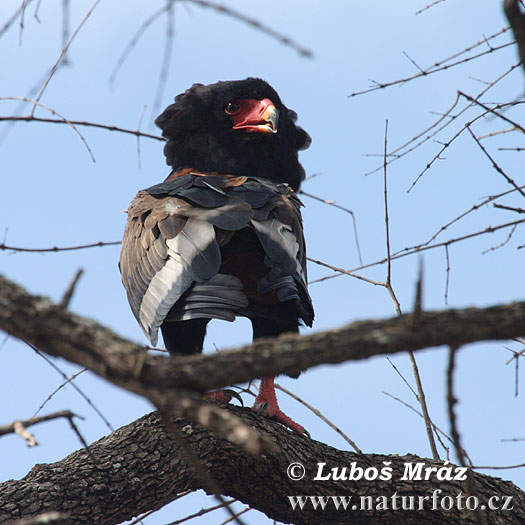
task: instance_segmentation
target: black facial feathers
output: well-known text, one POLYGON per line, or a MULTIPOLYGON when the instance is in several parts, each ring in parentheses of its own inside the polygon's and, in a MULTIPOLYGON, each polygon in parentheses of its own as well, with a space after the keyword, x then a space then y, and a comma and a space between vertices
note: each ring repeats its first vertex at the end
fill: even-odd
POLYGON ((281 101, 276 91, 266 82, 257 78, 248 78, 244 80, 219 82, 211 85, 195 84, 185 92, 175 97, 175 102, 166 108, 154 123, 162 129, 162 135, 168 140, 164 149, 167 164, 176 170, 186 168, 234 175, 264 178, 277 182, 286 182, 296 191, 304 177, 304 171, 298 160, 298 151, 307 148, 311 141, 309 135, 294 123, 297 117, 293 110, 288 110, 281 101), (231 101, 245 99, 261 100, 266 98, 270 99, 279 111, 278 131, 274 134, 250 133, 240 130, 234 130, 231 119, 224 111, 225 105, 231 101))

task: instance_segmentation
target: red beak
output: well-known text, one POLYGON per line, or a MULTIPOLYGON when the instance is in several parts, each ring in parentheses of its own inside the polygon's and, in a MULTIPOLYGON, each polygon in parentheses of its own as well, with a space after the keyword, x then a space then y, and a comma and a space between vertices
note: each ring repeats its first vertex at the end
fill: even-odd
POLYGON ((242 129, 248 132, 273 133, 277 133, 277 128, 279 113, 274 104, 268 99, 259 100, 249 99, 245 99, 239 102, 242 102, 241 110, 238 114, 230 116, 234 125, 232 129, 242 129))

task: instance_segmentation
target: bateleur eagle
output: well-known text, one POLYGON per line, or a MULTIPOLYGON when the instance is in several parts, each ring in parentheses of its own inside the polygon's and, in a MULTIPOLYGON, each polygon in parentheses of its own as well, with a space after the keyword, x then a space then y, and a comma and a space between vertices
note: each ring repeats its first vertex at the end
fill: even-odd
MULTIPOLYGON (((164 150, 166 162, 173 169, 165 181, 139 192, 129 207, 120 260, 122 278, 133 313, 152 345, 156 344, 160 327, 167 350, 173 354, 201 353, 207 324, 213 318, 233 321, 237 315, 251 319, 254 338, 274 337, 287 332, 298 332, 300 321, 311 327, 314 316, 312 303, 307 290, 306 255, 300 209, 302 205, 296 194, 305 173, 298 159, 298 151, 307 148, 311 142, 308 134, 295 124, 298 115, 285 107, 275 90, 262 79, 249 78, 207 85, 196 84, 176 98, 155 121, 167 141, 164 150)), ((293 421, 279 409, 274 389, 274 378, 263 378, 253 409, 303 434, 305 429, 293 421)))

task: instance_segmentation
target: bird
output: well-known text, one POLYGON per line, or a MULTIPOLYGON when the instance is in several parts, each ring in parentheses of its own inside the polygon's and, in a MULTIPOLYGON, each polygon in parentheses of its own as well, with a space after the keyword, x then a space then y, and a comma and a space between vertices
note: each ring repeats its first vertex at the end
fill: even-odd
MULTIPOLYGON (((177 96, 155 121, 165 139, 164 154, 171 170, 165 181, 138 192, 128 208, 119 264, 122 280, 133 313, 152 346, 157 345, 159 328, 166 348, 172 356, 201 353, 208 323, 212 319, 232 321, 238 316, 246 317, 251 321, 254 339, 279 336, 285 333, 299 333, 299 325, 313 326, 314 310, 307 286, 306 252, 301 211, 302 204, 297 195, 305 174, 297 153, 310 146, 310 135, 296 124, 297 114, 285 106, 275 90, 263 79, 250 77, 243 80, 220 81, 213 84, 195 84, 177 96)), ((277 421, 298 433, 308 435, 307 431, 283 412, 278 405, 273 377, 263 377, 252 410, 277 421)), ((207 395, 221 400, 223 394, 219 391, 207 395)))

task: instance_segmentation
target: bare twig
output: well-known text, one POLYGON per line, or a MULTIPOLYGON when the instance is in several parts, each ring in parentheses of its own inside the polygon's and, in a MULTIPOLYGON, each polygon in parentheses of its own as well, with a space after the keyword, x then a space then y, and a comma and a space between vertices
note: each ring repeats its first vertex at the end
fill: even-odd
POLYGON ((212 9, 220 13, 225 14, 246 24, 258 30, 279 41, 284 45, 292 48, 302 56, 307 58, 311 58, 314 56, 313 52, 294 41, 289 37, 264 24, 259 21, 248 16, 224 4, 220 4, 207 0, 184 0, 186 1, 203 7, 212 9))
POLYGON ((32 114, 27 117, 12 116, 4 117, 0 117, 0 121, 26 121, 37 120, 47 122, 53 122, 67 124, 73 129, 85 146, 94 163, 95 159, 92 150, 84 137, 76 127, 75 123, 69 120, 55 110, 38 102, 38 100, 31 100, 24 97, 0 97, 0 100, 16 100, 33 104, 33 112, 36 107, 44 109, 54 115, 58 116, 61 120, 51 119, 43 119, 37 118, 32 114))
MULTIPOLYGON (((307 260, 314 263, 324 267, 332 269, 334 271, 339 272, 339 274, 345 274, 377 286, 387 286, 382 282, 373 280, 354 273, 343 269, 338 267, 333 266, 327 263, 308 257, 307 256, 307 260)), ((308 283, 310 284, 313 282, 318 282, 318 280, 308 283)))
POLYGON ((0 38, 4 35, 15 22, 25 9, 27 4, 32 0, 27 0, 27 2, 22 2, 20 5, 12 15, 8 19, 0 29, 0 38))
POLYGON ((418 10, 415 14, 418 15, 429 9, 434 6, 445 1, 446 0, 434 0, 434 1, 430 3, 424 7, 418 10))
MULTIPOLYGON (((452 439, 442 430, 438 426, 432 422, 432 425, 436 436, 440 443, 442 447, 445 451, 448 459, 449 453, 449 447, 447 447, 441 438, 442 435, 446 439, 452 444, 452 439)), ((422 413, 414 407, 408 403, 397 397, 383 390, 383 394, 400 403, 411 410, 424 420, 424 417, 422 413)))
POLYGON ((450 263, 449 248, 449 244, 445 245, 446 265, 447 263, 446 270, 446 279, 445 286, 444 301, 447 306, 448 302, 448 295, 450 279, 450 263))
POLYGON ((249 505, 242 510, 238 512, 232 516, 223 521, 222 521, 220 525, 225 525, 228 523, 230 523, 241 515, 246 513, 252 509, 249 505))
POLYGON ((332 206, 345 212, 351 215, 353 225, 356 247, 359 259, 359 263, 362 264, 362 257, 361 252, 355 215, 353 211, 338 204, 332 200, 327 200, 306 192, 300 189, 299 194, 304 195, 308 197, 328 205, 332 206))
POLYGON ((522 188, 518 186, 514 180, 507 175, 504 171, 495 161, 490 155, 475 135, 472 131, 468 125, 467 127, 468 131, 474 140, 483 152, 491 162, 494 169, 504 177, 506 181, 510 184, 525 198, 525 193, 522 188))
MULTIPOLYGON (((390 294, 395 306, 397 314, 401 317, 402 313, 400 304, 397 298, 391 283, 391 257, 390 246, 389 223, 388 204, 387 163, 388 129, 388 119, 385 125, 384 154, 384 161, 383 165, 384 179, 384 209, 386 236, 387 258, 387 271, 386 286, 390 294)), ((417 398, 421 406, 424 418, 428 438, 434 459, 440 459, 435 442, 431 419, 429 415, 418 367, 413 351, 408 351, 409 357, 411 362, 418 393, 417 398)))
POLYGON ((65 418, 70 419, 74 417, 79 417, 80 419, 84 419, 69 410, 63 410, 53 413, 44 416, 34 417, 28 419, 16 421, 12 423, 5 425, 0 425, 0 436, 12 433, 17 433, 15 426, 19 424, 24 427, 28 427, 44 422, 60 418, 65 418))
POLYGON ((156 112, 160 106, 169 73, 175 33, 174 30, 175 2, 174 0, 169 0, 165 3, 167 7, 166 12, 166 24, 165 43, 162 61, 162 64, 153 105, 153 111, 156 112))
POLYGON ((505 210, 510 211, 521 214, 525 214, 525 209, 521 208, 507 206, 496 203, 494 203, 493 206, 495 208, 501 209, 505 210))
MULTIPOLYGON (((100 2, 100 0, 96 0, 92 5, 71 36, 66 44, 63 48, 57 60, 53 66, 48 76, 37 95, 35 99, 36 102, 39 102, 47 86, 62 62, 71 44, 80 30, 91 15, 96 7, 100 2)), ((35 103, 31 112, 31 116, 33 116, 37 106, 37 104, 35 103)))
POLYGON ((98 241, 100 242, 81 245, 64 247, 58 247, 56 246, 48 248, 32 248, 18 247, 6 245, 4 243, 0 244, 0 250, 3 250, 17 252, 32 252, 37 253, 54 252, 69 251, 85 249, 97 247, 101 247, 119 245, 121 244, 121 241, 116 241, 106 242, 98 241))
POLYGON ((140 39, 142 35, 152 23, 170 8, 170 2, 166 2, 162 7, 145 20, 127 45, 124 51, 118 59, 110 75, 109 80, 110 86, 114 83, 121 67, 122 67, 129 55, 140 39))
POLYGON ((352 439, 347 436, 344 432, 318 410, 301 398, 292 392, 281 386, 277 384, 274 387, 282 391, 303 405, 307 408, 323 421, 342 437, 356 452, 362 454, 362 451, 352 439))
POLYGON ((395 308, 398 315, 402 315, 401 307, 393 289, 391 283, 391 261, 390 242, 389 225, 387 179, 387 159, 388 131, 388 119, 385 123, 384 148, 384 161, 383 165, 384 185, 384 216, 386 235, 387 263, 387 275, 385 285, 394 303, 395 308))
MULTIPOLYGON (((507 228, 512 227, 516 224, 521 224, 525 222, 525 218, 520 220, 514 221, 496 226, 489 226, 481 230, 442 242, 430 245, 403 249, 391 255, 391 260, 394 260, 411 255, 436 248, 444 247, 486 234, 492 233, 507 228)), ((375 266, 385 264, 387 261, 387 257, 352 269, 339 272, 339 269, 333 269, 338 272, 337 274, 324 277, 310 282, 310 284, 323 281, 343 275, 352 274, 357 271, 375 266)), ((314 259, 312 262, 317 263, 314 259)))
MULTIPOLYGON (((108 420, 85 393, 73 382, 71 382, 72 387, 76 390, 92 409, 93 409, 106 425, 110 431, 115 430, 108 420)), ((66 382, 70 382, 70 380, 64 372, 50 359, 34 345, 27 341, 23 341, 31 348, 42 358, 56 371, 61 375, 66 382)))
POLYGON ((67 308, 70 302, 74 292, 77 284, 84 271, 81 267, 76 273, 70 283, 66 291, 65 292, 61 301, 58 305, 61 308, 67 308))
MULTIPOLYGON (((137 154, 138 164, 139 170, 141 167, 141 155, 140 140, 140 136, 141 135, 137 134, 137 154)), ((144 105, 143 109, 140 116, 137 128, 137 131, 139 131, 142 124, 143 119, 146 109, 147 105, 144 105)))
POLYGON ((449 362, 447 372, 447 400, 449 420, 451 428, 450 431, 458 460, 462 466, 466 466, 465 459, 465 452, 461 444, 461 440, 457 426, 456 417, 454 407, 458 400, 454 397, 453 388, 453 378, 455 366, 455 359, 457 348, 453 346, 449 346, 449 362))
MULTIPOLYGON (((231 505, 237 501, 236 499, 231 499, 224 502, 225 503, 220 503, 212 507, 204 508, 199 511, 180 519, 171 522, 165 525, 179 525, 186 522, 198 517, 202 516, 219 509, 223 508, 227 505, 231 505)), ((132 525, 134 524, 129 524, 132 525)))
POLYGON ((44 407, 54 396, 54 395, 81 374, 87 371, 87 368, 83 368, 74 374, 53 391, 39 407, 35 412, 32 417, 35 418, 38 414, 44 407))
POLYGON ((13 425, 14 432, 18 435, 23 439, 24 439, 28 447, 33 447, 39 445, 35 438, 33 434, 30 433, 20 421, 15 421, 13 425))
POLYGON ((439 72, 444 71, 456 66, 461 65, 489 54, 506 48, 514 44, 514 42, 510 42, 489 49, 472 56, 464 58, 455 62, 438 67, 433 67, 423 70, 423 72, 400 79, 394 81, 382 83, 374 81, 375 85, 367 89, 355 92, 347 96, 349 98, 365 94, 397 85, 406 83, 416 79, 430 75, 439 72))
MULTIPOLYGON (((131 134, 140 137, 148 138, 160 141, 165 141, 165 139, 159 136, 139 131, 140 130, 131 130, 111 125, 107 125, 84 121, 76 121, 64 119, 62 120, 37 117, 29 115, 30 116, 0 116, 0 121, 11 121, 51 123, 58 124, 67 124, 73 126, 80 126, 93 127, 110 131, 114 131, 127 134, 131 134)), ((53 113, 58 114, 52 110, 53 113)))
MULTIPOLYGON (((455 101, 449 110, 435 122, 423 131, 400 146, 388 153, 389 160, 388 164, 400 159, 418 148, 442 131, 474 105, 472 102, 463 108, 446 122, 441 124, 444 119, 449 117, 449 114, 458 102, 460 97, 457 92, 455 101), (423 138, 420 137, 427 133, 423 138)), ((493 87, 501 81, 520 65, 519 63, 512 66, 489 84, 477 95, 476 99, 480 98, 485 94, 493 87)), ((518 101, 499 105, 502 107, 525 103, 522 101, 518 101)), ((366 173, 366 175, 370 175, 383 169, 382 165, 366 173)), ((486 114, 482 114, 471 120, 471 123, 483 117, 486 114)))
MULTIPOLYGON (((453 386, 453 379, 455 367, 455 358, 458 348, 451 345, 449 348, 449 362, 447 370, 447 399, 449 419, 451 429, 450 431, 458 460, 463 467, 467 466, 466 460, 467 455, 461 443, 461 439, 459 434, 454 406, 458 402, 454 395, 453 386)), ((467 490, 470 495, 475 496, 476 494, 471 471, 467 471, 467 490)), ((474 515, 479 525, 483 525, 486 521, 484 517, 477 508, 474 515)))
POLYGON ((478 105, 484 109, 488 113, 490 113, 510 124, 516 129, 525 134, 525 129, 521 125, 502 114, 497 111, 503 105, 498 105, 494 108, 491 108, 484 104, 479 101, 479 95, 476 99, 466 94, 461 91, 457 91, 459 95, 462 96, 472 103, 478 105))
POLYGON ((500 243, 487 249, 482 252, 482 256, 490 252, 495 251, 504 246, 511 240, 513 234, 517 227, 517 225, 515 225, 511 230, 508 235, 506 239, 500 243))

